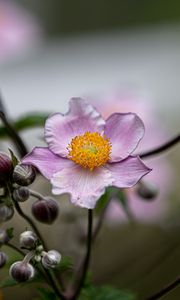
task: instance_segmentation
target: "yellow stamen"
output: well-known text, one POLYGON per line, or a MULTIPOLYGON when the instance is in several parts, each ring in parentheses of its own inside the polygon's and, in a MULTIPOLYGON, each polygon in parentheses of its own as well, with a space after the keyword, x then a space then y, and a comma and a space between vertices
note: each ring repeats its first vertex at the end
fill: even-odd
POLYGON ((88 169, 92 170, 96 167, 103 165, 109 160, 111 151, 111 144, 109 140, 105 135, 101 135, 97 132, 89 133, 91 132, 86 132, 82 135, 80 135, 73 138, 67 148, 69 152, 67 157, 76 163, 80 165, 85 168, 90 168, 88 169))

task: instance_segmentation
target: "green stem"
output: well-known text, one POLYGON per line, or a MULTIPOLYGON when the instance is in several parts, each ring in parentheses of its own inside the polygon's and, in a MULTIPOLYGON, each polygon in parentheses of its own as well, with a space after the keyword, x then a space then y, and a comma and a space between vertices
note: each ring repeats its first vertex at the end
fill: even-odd
POLYGON ((91 252, 92 238, 93 219, 93 211, 94 210, 90 209, 88 211, 88 222, 87 239, 87 249, 85 258, 83 263, 82 270, 77 286, 77 287, 74 294, 73 295, 70 299, 71 300, 79 299, 76 297, 78 297, 84 284, 86 278, 87 272, 89 265, 91 252))

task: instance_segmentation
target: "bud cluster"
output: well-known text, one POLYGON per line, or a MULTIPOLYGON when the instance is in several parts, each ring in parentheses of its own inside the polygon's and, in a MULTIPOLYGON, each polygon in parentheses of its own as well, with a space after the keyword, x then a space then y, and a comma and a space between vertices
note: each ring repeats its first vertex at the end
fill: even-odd
MULTIPOLYGON (((30 251, 26 254, 26 255, 22 261, 18 261, 11 265, 9 272, 10 276, 15 280, 18 282, 23 282, 28 280, 34 277, 35 273, 35 270, 32 264, 30 264, 30 260, 32 259, 37 263, 41 263, 44 268, 48 269, 52 269, 57 267, 60 262, 61 258, 61 254, 57 251, 55 250, 51 250, 47 252, 44 251, 43 247, 39 242, 39 240, 37 236, 34 232, 30 231, 26 231, 20 234, 20 244, 21 248, 24 248, 30 251)), ((2 252, 0 252, 0 267, 4 265, 7 259, 6 255, 2 252)))

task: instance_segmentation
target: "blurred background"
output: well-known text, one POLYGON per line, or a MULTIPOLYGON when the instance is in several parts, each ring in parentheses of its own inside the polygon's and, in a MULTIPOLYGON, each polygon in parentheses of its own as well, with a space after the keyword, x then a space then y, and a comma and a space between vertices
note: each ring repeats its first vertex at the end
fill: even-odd
MULTIPOLYGON (((132 111, 138 113, 145 123, 146 129, 145 139, 139 149, 144 150, 158 146, 179 132, 180 126, 180 83, 180 2, 176 0, 143 1, 139 0, 93 0, 89 1, 47 0, 22 0, 16 1, 0 0, 0 88, 6 109, 13 120, 31 112, 66 112, 68 108, 68 100, 73 96, 82 96, 92 102, 106 117, 115 111, 132 111)), ((153 168, 153 173, 147 176, 147 181, 157 185, 159 192, 157 199, 148 203, 138 197, 136 190, 128 192, 130 206, 137 220, 135 225, 130 225, 121 207, 114 201, 109 209, 103 227, 95 244, 92 262, 93 279, 96 284, 111 284, 119 288, 132 290, 142 299, 155 291, 179 275, 180 248, 179 235, 180 226, 179 185, 179 146, 160 157, 148 159, 146 163, 153 168)), ((72 254, 76 262, 84 249, 78 240, 78 234, 85 221, 84 211, 72 207, 65 198, 61 199, 62 213, 55 225, 55 229, 60 232, 61 239, 57 241, 56 235, 51 234, 53 247, 62 250, 66 256, 72 254)), ((43 145, 43 128, 20 132, 31 150, 34 145, 43 145)), ((3 291, 5 300, 9 300, 14 290, 20 299, 32 299, 32 295, 26 289, 12 288, 3 291)), ((10 223, 16 226, 16 235, 25 228, 16 215, 10 223)), ((33 187, 50 194, 50 187, 45 186, 42 178, 33 187)), ((180 288, 164 298, 166 300, 178 300, 180 296, 180 288)), ((44 225, 40 226, 45 234, 49 234, 53 228, 44 225)), ((9 141, 1 142, 1 150, 6 151, 9 141)), ((30 203, 21 206, 30 210, 30 203)))

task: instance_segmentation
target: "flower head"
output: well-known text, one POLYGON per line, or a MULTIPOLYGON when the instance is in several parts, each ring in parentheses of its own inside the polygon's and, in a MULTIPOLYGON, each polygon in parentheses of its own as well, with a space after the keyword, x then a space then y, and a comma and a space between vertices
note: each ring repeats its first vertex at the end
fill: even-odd
POLYGON ((97 199, 104 193, 107 186, 116 186, 120 188, 127 188, 133 186, 146 174, 151 170, 143 164, 138 156, 131 155, 144 135, 144 126, 141 120, 136 114, 130 113, 123 114, 121 113, 114 113, 105 121, 95 108, 81 98, 72 98, 70 101, 70 108, 67 114, 63 115, 59 113, 51 115, 47 120, 45 126, 45 137, 48 147, 46 148, 36 147, 27 155, 23 158, 23 163, 27 164, 31 164, 38 168, 41 173, 51 181, 53 194, 69 193, 71 196, 71 200, 73 204, 91 209, 95 206, 97 199))

